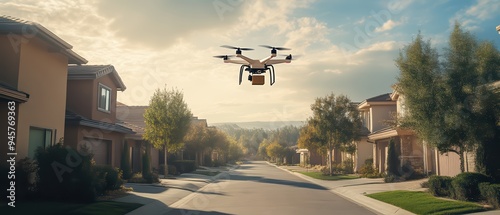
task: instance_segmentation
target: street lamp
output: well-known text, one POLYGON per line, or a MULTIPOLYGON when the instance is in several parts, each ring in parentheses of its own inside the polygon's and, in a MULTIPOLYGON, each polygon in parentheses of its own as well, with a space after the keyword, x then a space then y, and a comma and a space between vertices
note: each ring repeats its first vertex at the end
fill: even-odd
POLYGON ((496 28, 496 29, 500 35, 500 26, 499 24, 496 28))

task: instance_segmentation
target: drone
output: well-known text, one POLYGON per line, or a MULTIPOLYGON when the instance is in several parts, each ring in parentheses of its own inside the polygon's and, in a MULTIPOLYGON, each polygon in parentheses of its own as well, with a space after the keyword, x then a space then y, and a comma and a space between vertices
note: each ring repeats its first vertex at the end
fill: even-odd
POLYGON ((271 59, 277 56, 277 51, 286 50, 292 50, 288 48, 268 46, 269 45, 260 45, 266 48, 271 49, 271 55, 265 59, 259 60, 252 59, 243 55, 242 56, 242 51, 250 51, 255 49, 249 48, 243 48, 224 45, 220 47, 236 50, 236 55, 224 55, 214 56, 214 57, 223 59, 225 64, 226 63, 243 64, 240 68, 239 79, 239 85, 241 85, 242 79, 243 71, 248 71, 249 73, 248 80, 252 82, 252 85, 264 85, 265 79, 263 74, 269 71, 270 77, 270 85, 272 86, 276 80, 275 75, 274 64, 286 63, 290 63, 292 59, 292 55, 284 55, 286 59, 271 59), (243 60, 234 60, 230 57, 238 57, 243 60))

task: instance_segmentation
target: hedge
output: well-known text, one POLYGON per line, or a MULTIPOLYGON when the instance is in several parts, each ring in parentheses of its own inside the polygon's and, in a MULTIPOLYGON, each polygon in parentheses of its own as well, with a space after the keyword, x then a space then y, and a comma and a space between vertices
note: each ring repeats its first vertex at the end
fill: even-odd
POLYGON ((458 175, 454 177, 451 183, 453 188, 453 198, 464 201, 476 201, 481 198, 481 194, 479 188, 479 184, 483 182, 490 182, 491 179, 487 176, 483 174, 479 173, 466 172, 458 175))
POLYGON ((452 177, 444 176, 431 176, 428 181, 429 187, 429 191, 432 195, 437 196, 452 196, 452 186, 451 184, 453 179, 452 177))
POLYGON ((484 182, 479 184, 479 188, 481 195, 488 203, 489 204, 498 209, 499 207, 500 209, 500 184, 491 184, 487 182, 484 182))

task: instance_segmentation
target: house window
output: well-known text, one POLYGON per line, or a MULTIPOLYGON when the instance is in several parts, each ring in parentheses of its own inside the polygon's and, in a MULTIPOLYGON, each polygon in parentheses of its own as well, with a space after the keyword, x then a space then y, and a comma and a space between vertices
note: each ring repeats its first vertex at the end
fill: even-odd
POLYGON ((29 136, 29 137, 28 157, 33 159, 35 158, 36 150, 40 147, 45 148, 51 145, 52 139, 52 135, 53 131, 49 129, 38 128, 34 127, 30 127, 29 136))
POLYGON ((111 94, 111 89, 101 84, 99 85, 98 104, 98 109, 102 111, 109 112, 110 112, 111 94))

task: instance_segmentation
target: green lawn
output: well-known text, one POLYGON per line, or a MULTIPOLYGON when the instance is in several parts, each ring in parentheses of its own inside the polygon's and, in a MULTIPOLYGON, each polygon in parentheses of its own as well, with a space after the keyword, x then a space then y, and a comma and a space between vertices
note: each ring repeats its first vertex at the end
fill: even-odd
POLYGON ((485 209, 479 205, 472 203, 468 202, 456 201, 451 201, 437 198, 428 193, 424 192, 404 191, 389 191, 387 192, 377 193, 366 195, 372 198, 391 204, 417 214, 431 214, 435 215, 454 214, 462 214, 482 211, 485 209))
POLYGON ((126 203, 110 201, 100 201, 88 204, 69 203, 61 202, 45 202, 41 201, 39 202, 17 202, 16 207, 12 208, 4 204, 0 207, 0 211, 2 211, 2 214, 26 214, 49 215, 123 215, 143 205, 142 204, 132 203, 126 203))
POLYGON ((328 175, 324 175, 320 172, 298 172, 305 175, 316 179, 327 180, 340 180, 355 179, 359 178, 358 176, 354 175, 334 175, 330 176, 328 175))

